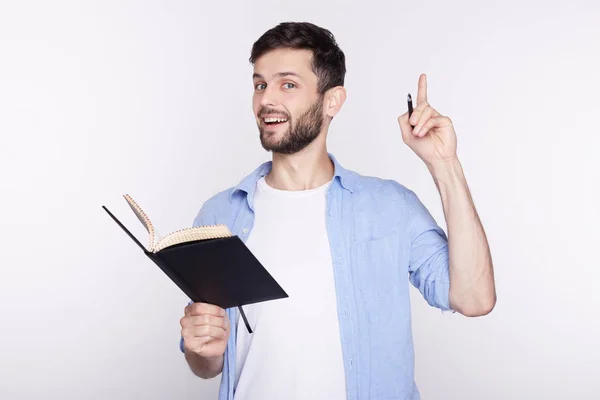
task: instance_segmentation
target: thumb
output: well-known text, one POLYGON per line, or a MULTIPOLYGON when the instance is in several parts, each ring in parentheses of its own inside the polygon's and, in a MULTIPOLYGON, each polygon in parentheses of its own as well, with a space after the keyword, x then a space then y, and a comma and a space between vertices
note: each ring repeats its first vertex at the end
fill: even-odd
POLYGON ((410 124, 409 121, 408 112, 407 112, 399 117, 398 116, 398 121, 402 135, 403 140, 405 143, 409 143, 412 140, 413 136, 413 128, 410 124))

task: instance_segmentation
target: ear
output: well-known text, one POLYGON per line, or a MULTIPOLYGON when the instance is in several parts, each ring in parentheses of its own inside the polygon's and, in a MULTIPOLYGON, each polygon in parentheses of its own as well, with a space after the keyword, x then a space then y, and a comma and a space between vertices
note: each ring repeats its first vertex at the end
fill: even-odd
POLYGON ((340 110, 346 98, 346 89, 342 86, 337 86, 328 90, 325 95, 325 114, 331 118, 333 118, 340 110))

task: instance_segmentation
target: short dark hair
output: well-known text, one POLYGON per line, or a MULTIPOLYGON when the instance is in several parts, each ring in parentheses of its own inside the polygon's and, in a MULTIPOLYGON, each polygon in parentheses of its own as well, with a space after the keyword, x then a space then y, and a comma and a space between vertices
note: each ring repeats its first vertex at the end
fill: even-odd
POLYGON ((337 44, 333 34, 328 30, 308 22, 284 22, 268 30, 254 43, 251 52, 250 61, 253 65, 259 57, 272 50, 283 48, 310 50, 313 56, 312 61, 312 69, 318 79, 318 93, 322 95, 327 90, 336 86, 343 86, 346 71, 344 54, 337 44))

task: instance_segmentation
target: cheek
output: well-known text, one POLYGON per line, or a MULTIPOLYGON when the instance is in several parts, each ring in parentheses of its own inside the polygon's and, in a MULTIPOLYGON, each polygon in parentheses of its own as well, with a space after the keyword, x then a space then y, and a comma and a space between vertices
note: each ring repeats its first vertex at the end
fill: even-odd
POLYGON ((257 93, 254 93, 252 97, 252 107, 254 114, 258 113, 261 108, 261 103, 262 99, 261 94, 257 93))

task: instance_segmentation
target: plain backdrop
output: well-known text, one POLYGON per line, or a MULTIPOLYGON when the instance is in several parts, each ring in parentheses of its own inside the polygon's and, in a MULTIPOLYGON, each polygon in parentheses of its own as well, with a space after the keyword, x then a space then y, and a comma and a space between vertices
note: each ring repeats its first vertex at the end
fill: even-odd
POLYGON ((248 61, 252 44, 264 31, 283 21, 309 21, 332 30, 347 58, 347 101, 331 128, 327 145, 344 166, 364 174, 395 179, 416 192, 443 228, 445 224, 439 196, 425 165, 403 144, 396 118, 406 111, 406 93, 416 94, 419 73, 428 73, 430 105, 452 118, 458 135, 459 155, 492 249, 499 302, 491 315, 474 319, 443 313, 429 307, 413 287, 412 298, 417 380, 423 399, 600 399, 599 249, 600 245, 600 128, 598 95, 600 88, 600 7, 597 2, 506 1, 498 2, 392 2, 300 1, 296 2, 116 1, 5 1, 0 4, 0 399, 216 399, 219 378, 203 382, 190 372, 179 349, 180 321, 187 299, 100 208, 106 204, 145 244, 148 238, 121 196, 128 192, 139 202, 162 233, 190 226, 203 202, 214 193, 231 186, 271 155, 261 148, 251 109, 252 67, 248 61))

